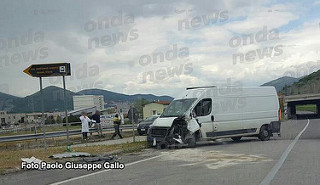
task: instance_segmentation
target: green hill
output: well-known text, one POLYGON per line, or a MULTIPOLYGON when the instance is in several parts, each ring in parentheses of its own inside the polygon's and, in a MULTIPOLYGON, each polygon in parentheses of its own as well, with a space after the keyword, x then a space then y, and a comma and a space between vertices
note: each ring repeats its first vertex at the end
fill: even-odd
POLYGON ((8 111, 13 111, 13 110, 15 107, 15 103, 18 102, 24 98, 22 98, 14 96, 4 93, 0 92, 0 110, 4 110, 10 112, 8 111))
POLYGON ((279 78, 275 80, 273 80, 269 82, 265 83, 262 85, 260 86, 274 86, 276 88, 277 92, 282 91, 285 86, 289 86, 298 81, 300 80, 297 78, 285 76, 280 78, 279 78))
MULTIPOLYGON (((50 86, 43 89, 44 103, 44 108, 45 112, 63 111, 64 109, 63 89, 58 87, 52 86, 50 86)), ((41 95, 40 91, 37 92, 29 96, 19 99, 14 102, 14 107, 11 112, 41 112, 41 95)), ((68 111, 73 109, 73 101, 72 97, 78 94, 68 90, 66 92, 67 106, 68 111)))
POLYGON ((320 70, 315 72, 314 72, 302 78, 297 82, 296 82, 289 86, 285 86, 283 90, 280 92, 286 95, 290 95, 307 94, 320 93, 320 70))

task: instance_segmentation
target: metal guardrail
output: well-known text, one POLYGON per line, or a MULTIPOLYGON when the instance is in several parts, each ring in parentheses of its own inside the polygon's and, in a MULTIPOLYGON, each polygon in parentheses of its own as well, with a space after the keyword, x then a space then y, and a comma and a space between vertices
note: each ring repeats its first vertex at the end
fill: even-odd
MULTIPOLYGON (((5 128, 1 130, 0 129, 0 134, 5 133, 13 132, 28 131, 36 129, 34 128, 41 129, 42 127, 40 123, 32 126, 25 127, 11 128, 7 129, 5 128)), ((66 123, 58 123, 54 124, 46 124, 45 126, 46 128, 55 127, 61 127, 66 126, 66 123)), ((69 126, 74 125, 81 125, 81 122, 73 122, 69 123, 69 126)), ((112 120, 111 122, 102 122, 102 125, 113 125, 113 124, 112 120)))
MULTIPOLYGON (((43 133, 39 133, 37 134, 30 134, 20 135, 10 136, 0 137, 0 143, 4 142, 17 141, 27 140, 36 139, 42 139, 43 137, 43 133)), ((46 138, 59 137, 68 135, 66 131, 59 131, 57 132, 50 132, 46 133, 46 138)), ((69 135, 77 135, 82 134, 81 129, 76 129, 78 130, 69 130, 69 135)), ((120 129, 132 129, 132 125, 121 125, 120 129)), ((110 127, 106 127, 102 129, 105 131, 111 131, 115 128, 111 126, 110 127)), ((90 132, 95 132, 98 130, 95 128, 90 128, 90 132)))
MULTIPOLYGON (((42 127, 40 123, 38 123, 33 125, 29 125, 26 127, 19 127, 9 128, 5 128, 1 130, 0 129, 0 134, 3 133, 15 132, 26 131, 34 130, 36 128, 41 129, 42 127)), ((62 127, 66 125, 66 123, 60 123, 56 124, 46 124, 45 126, 46 128, 51 127, 57 127, 61 126, 62 127)), ((71 126, 71 125, 75 125, 77 124, 81 125, 81 122, 73 122, 68 124, 71 126)))

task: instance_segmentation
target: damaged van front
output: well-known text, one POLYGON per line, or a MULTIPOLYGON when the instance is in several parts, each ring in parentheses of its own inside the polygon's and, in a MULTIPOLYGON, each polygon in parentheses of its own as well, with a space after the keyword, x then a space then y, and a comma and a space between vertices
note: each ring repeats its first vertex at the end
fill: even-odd
POLYGON ((219 88, 213 87, 196 87, 188 89, 178 98, 174 99, 159 118, 154 121, 148 135, 148 139, 149 145, 165 148, 170 145, 187 145, 192 148, 198 140, 214 140, 222 138, 230 138, 237 142, 243 137, 257 137, 263 141, 268 141, 275 133, 280 136, 281 114, 277 92, 274 87, 257 87, 235 88, 223 87, 219 88))
POLYGON ((196 102, 197 98, 187 98, 185 99, 177 99, 171 102, 169 106, 165 110, 160 117, 155 120, 148 131, 148 138, 147 138, 149 145, 158 146, 162 148, 166 148, 170 145, 179 144, 184 144, 193 147, 196 141, 199 137, 199 133, 200 125, 196 120, 192 118, 191 109, 196 102))

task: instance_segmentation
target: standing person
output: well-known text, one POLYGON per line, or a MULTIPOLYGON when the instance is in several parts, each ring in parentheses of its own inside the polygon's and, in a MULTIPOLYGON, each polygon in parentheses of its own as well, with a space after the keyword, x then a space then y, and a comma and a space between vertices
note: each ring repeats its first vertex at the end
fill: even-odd
POLYGON ((97 129, 99 136, 100 137, 104 136, 102 134, 102 126, 100 120, 100 111, 96 110, 95 114, 92 116, 92 121, 93 119, 96 123, 95 124, 96 129, 97 129))
POLYGON ((82 131, 83 139, 86 140, 87 140, 87 134, 89 131, 89 122, 91 121, 88 117, 86 112, 82 112, 81 115, 83 116, 80 116, 80 119, 82 123, 82 131))
POLYGON ((115 132, 111 138, 111 139, 115 139, 113 138, 117 135, 120 135, 118 136, 122 139, 123 138, 121 134, 120 133, 119 128, 121 123, 121 119, 119 119, 119 115, 117 114, 116 114, 114 119, 113 120, 114 124, 115 132))

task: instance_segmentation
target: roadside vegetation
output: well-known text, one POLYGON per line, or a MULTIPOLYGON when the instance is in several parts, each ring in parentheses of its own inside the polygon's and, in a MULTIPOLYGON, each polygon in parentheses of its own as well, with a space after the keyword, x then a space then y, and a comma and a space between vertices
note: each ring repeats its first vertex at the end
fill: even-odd
POLYGON ((306 105, 297 105, 296 107, 296 111, 307 111, 316 112, 316 105, 314 104, 310 104, 306 105))

